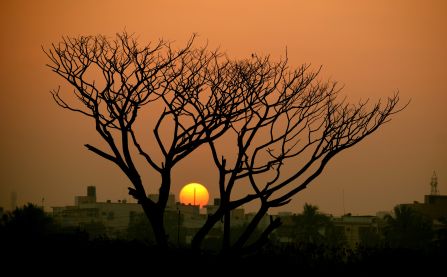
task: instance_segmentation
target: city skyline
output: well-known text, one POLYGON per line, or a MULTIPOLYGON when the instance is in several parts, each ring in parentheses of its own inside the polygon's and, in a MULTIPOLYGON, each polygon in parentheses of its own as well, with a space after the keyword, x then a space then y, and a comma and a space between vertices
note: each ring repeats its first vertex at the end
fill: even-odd
MULTIPOLYGON (((422 200, 430 191, 430 179, 434 170, 438 173, 440 194, 447 192, 447 129, 445 123, 447 112, 443 104, 447 101, 447 85, 445 81, 447 57, 447 18, 445 1, 377 1, 362 3, 355 1, 340 1, 332 3, 321 1, 284 1, 280 4, 268 1, 214 1, 189 1, 185 3, 170 3, 135 1, 125 6, 119 1, 88 3, 62 3, 46 0, 38 3, 6 2, 0 3, 2 32, 0 83, 2 103, 7 103, 0 113, 4 127, 1 138, 0 206, 10 208, 11 193, 16 192, 18 205, 33 202, 38 204, 44 198, 45 206, 56 206, 68 203, 73 195, 79 195, 87 185, 95 185, 104 195, 102 200, 130 198, 127 193, 128 181, 118 168, 87 151, 83 144, 99 142, 91 123, 77 115, 61 110, 54 102, 49 92, 63 83, 44 66, 47 62, 41 49, 67 35, 103 34, 111 36, 124 29, 146 42, 164 38, 182 45, 195 32, 199 34, 199 44, 208 42, 211 48, 219 47, 231 57, 243 58, 255 53, 270 55, 276 60, 283 56, 286 49, 291 66, 296 67, 309 62, 314 69, 322 66, 321 79, 337 81, 344 87, 342 94, 352 103, 369 98, 372 102, 390 95, 398 90, 404 102, 411 100, 410 105, 376 133, 332 161, 323 173, 310 187, 299 194, 283 210, 300 210, 305 202, 315 204, 323 211, 339 215, 344 211, 363 214, 392 209, 395 203, 406 203, 422 200), (86 21, 78 21, 79 14, 86 21)), ((207 149, 201 149, 192 157, 195 163, 182 163, 173 173, 173 193, 178 195, 181 187, 190 181, 204 184, 210 192, 210 200, 218 195, 215 175, 205 167, 210 159, 207 149)), ((158 180, 149 172, 143 176, 148 183, 158 184, 158 180)), ((156 186, 147 186, 148 193, 156 193, 156 186)))
MULTIPOLYGON (((406 202, 396 203, 389 210, 380 210, 367 214, 361 214, 354 211, 347 211, 345 207, 346 203, 342 203, 343 207, 343 212, 339 214, 334 214, 321 210, 320 211, 324 214, 335 216, 351 215, 358 216, 364 216, 375 215, 383 213, 392 213, 393 208, 399 205, 403 204, 422 203, 427 195, 445 195, 440 192, 436 172, 433 172, 429 186, 431 191, 416 199, 410 200, 406 202)), ((22 205, 18 205, 17 202, 18 194, 12 191, 11 196, 11 203, 10 207, 0 206, 2 208, 6 211, 11 211, 24 205, 29 203, 43 207, 46 212, 50 212, 55 206, 51 206, 45 205, 43 197, 40 203, 25 201, 24 200, 22 205)), ((136 204, 135 199, 129 198, 129 195, 126 195, 121 198, 115 199, 109 199, 96 195, 96 186, 92 185, 84 187, 84 190, 94 186, 95 192, 95 201, 99 203, 123 203, 136 204)), ((184 188, 188 186, 187 183, 178 193, 172 192, 169 195, 174 197, 174 203, 184 205, 194 205, 196 204, 187 203, 189 199, 181 199, 180 194, 184 188)), ((196 206, 202 206, 200 208, 201 214, 205 210, 207 206, 213 206, 216 201, 220 201, 220 197, 209 197, 207 204, 201 204, 196 206)), ((295 214, 301 213, 303 207, 298 207, 299 209, 290 210, 284 209, 276 209, 276 212, 270 214, 288 213, 295 214)), ((61 206, 70 206, 73 204, 77 205, 76 202, 78 197, 83 197, 83 195, 73 195, 71 203, 65 203, 61 206)), ((158 194, 148 194, 148 198, 158 199, 158 194)), ((250 208, 245 211, 249 213, 254 213, 256 209, 250 209, 250 208)), ((319 207, 318 203, 310 203, 306 202, 303 204, 308 204, 319 207)), ((244 205, 240 208, 245 210, 244 205)), ((189 183, 193 185, 197 183, 189 183)))

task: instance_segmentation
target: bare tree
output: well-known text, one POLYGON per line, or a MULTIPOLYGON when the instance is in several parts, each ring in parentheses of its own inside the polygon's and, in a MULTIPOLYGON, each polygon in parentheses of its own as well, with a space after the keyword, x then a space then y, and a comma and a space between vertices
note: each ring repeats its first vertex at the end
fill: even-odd
MULTIPOLYGON (((227 91, 238 90, 239 83, 226 82, 227 90, 217 90, 210 88, 209 75, 223 73, 229 70, 230 62, 217 51, 208 51, 207 47, 193 48, 194 36, 182 49, 174 50, 170 43, 159 41, 155 45, 139 46, 134 37, 124 32, 117 35, 115 39, 109 39, 103 36, 64 37, 61 42, 44 51, 50 60, 49 67, 71 85, 74 89, 72 94, 63 98, 59 89, 52 91, 53 98, 59 106, 91 118, 95 124, 97 132, 103 140, 108 149, 103 149, 86 143, 87 149, 117 165, 126 175, 134 187, 129 187, 129 194, 140 203, 152 226, 157 243, 161 246, 167 246, 167 240, 163 223, 163 217, 171 186, 171 171, 176 164, 201 145, 219 137, 231 127, 231 122, 239 120, 244 114, 242 103, 248 103, 243 94, 232 94, 227 91), (136 124, 144 107, 147 111, 160 110, 162 112, 152 112, 151 117, 155 119, 153 130, 153 139, 161 152, 162 160, 157 162, 153 153, 149 152, 136 130, 136 124), (153 201, 147 197, 138 166, 135 161, 139 153, 148 166, 161 176, 158 201, 153 201)), ((215 77, 216 84, 220 84, 219 77, 215 77)))
POLYGON ((241 79, 246 89, 244 93, 257 99, 256 105, 250 105, 243 121, 232 124, 232 143, 227 142, 226 147, 219 147, 214 140, 209 140, 209 145, 219 172, 220 205, 214 214, 209 215, 206 222, 193 239, 193 248, 199 248, 206 235, 217 222, 224 219, 224 227, 223 250, 231 249, 238 252, 259 247, 267 240, 269 234, 282 223, 278 219, 271 218, 270 223, 256 242, 251 245, 246 245, 248 239, 270 208, 282 206, 290 202, 292 197, 307 187, 323 170, 330 160, 340 152, 353 146, 371 134, 390 119, 392 115, 400 111, 406 106, 398 108, 399 97, 397 93, 392 96, 384 103, 370 104, 366 101, 353 106, 338 98, 339 90, 335 83, 324 83, 316 80, 319 71, 310 72, 309 66, 304 65, 295 70, 289 70, 287 59, 276 63, 270 61, 269 57, 259 57, 253 54, 252 58, 235 64, 237 78, 241 79), (230 211, 252 201, 258 201, 259 209, 240 237, 230 247, 230 211), (232 194, 241 187, 250 187, 252 191, 239 199, 232 194), (234 151, 228 155, 228 145, 235 146, 234 151))
POLYGON ((204 225, 192 240, 193 247, 198 249, 206 235, 217 222, 224 220, 223 249, 233 248, 239 251, 256 247, 265 242, 271 232, 281 224, 278 219, 272 220, 254 245, 246 245, 248 239, 270 208, 287 204, 293 196, 308 186, 323 170, 327 164, 336 154, 355 145, 390 120, 391 116, 404 108, 397 108, 399 98, 397 93, 384 103, 370 104, 366 102, 350 105, 339 99, 336 85, 317 81, 318 71, 312 73, 306 65, 290 71, 287 59, 274 63, 267 57, 252 55, 250 59, 232 61, 217 51, 193 47, 194 35, 182 49, 174 50, 170 43, 163 41, 141 47, 133 37, 124 32, 111 39, 102 36, 68 37, 44 51, 50 60, 48 66, 74 88, 73 93, 63 97, 59 89, 52 91, 53 98, 59 106, 91 118, 95 124, 96 130, 105 143, 106 148, 86 144, 87 149, 117 165, 126 175, 132 184, 128 191, 141 205, 152 226, 158 245, 166 247, 167 243, 163 220, 171 185, 171 172, 176 164, 202 145, 208 145, 219 173, 219 188, 221 204, 215 213, 209 215, 204 225), (259 202, 259 210, 234 245, 230 245, 230 211, 253 201, 259 202), (158 186, 160 196, 156 202, 147 197, 140 169, 135 161, 140 155, 145 163, 144 171, 148 168, 158 173, 161 181, 158 185, 149 182, 149 186, 158 186), (142 122, 141 111, 148 111, 153 122, 151 143, 158 147, 160 159, 137 130, 137 124, 148 127, 148 122, 142 122), (233 191, 242 191, 241 186, 249 187, 252 191, 243 197, 235 197, 233 191), (230 146, 235 146, 232 153, 224 152, 230 146))

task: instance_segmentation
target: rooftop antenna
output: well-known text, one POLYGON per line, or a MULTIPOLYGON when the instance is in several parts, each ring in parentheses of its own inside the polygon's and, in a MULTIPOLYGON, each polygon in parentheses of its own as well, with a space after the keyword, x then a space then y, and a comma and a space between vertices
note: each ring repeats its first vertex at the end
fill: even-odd
POLYGON ((431 195, 439 195, 439 192, 437 184, 438 184, 437 180, 437 176, 435 171, 434 170, 433 175, 432 175, 430 184, 431 188, 431 195))
POLYGON ((196 187, 194 187, 194 197, 193 201, 195 202, 193 204, 195 207, 196 203, 195 205, 196 201, 196 187))

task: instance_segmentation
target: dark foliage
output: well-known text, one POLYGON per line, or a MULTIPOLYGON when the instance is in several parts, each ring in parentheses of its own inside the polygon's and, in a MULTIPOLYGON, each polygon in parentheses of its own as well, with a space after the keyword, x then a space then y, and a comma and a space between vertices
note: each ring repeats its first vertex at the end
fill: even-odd
POLYGON ((4 256, 2 260, 4 272, 13 272, 19 275, 26 273, 41 273, 46 275, 97 274, 129 274, 145 272, 149 275, 163 270, 164 274, 170 276, 174 274, 189 275, 227 275, 237 272, 241 274, 303 274, 312 273, 312 275, 337 274, 369 276, 386 273, 404 274, 409 273, 434 273, 442 267, 447 254, 445 241, 437 240, 430 243, 423 249, 415 249, 400 247, 363 247, 353 250, 342 247, 311 243, 292 244, 280 246, 270 243, 264 246, 260 251, 244 256, 225 255, 208 252, 196 252, 188 248, 176 247, 165 249, 136 240, 109 239, 104 237, 92 237, 78 229, 70 230, 58 228, 52 221, 39 207, 30 204, 5 215, 0 224, 0 240, 4 256))
POLYGON ((386 219, 386 227, 384 231, 386 242, 392 247, 398 247, 416 249, 424 248, 432 242, 434 237, 433 226, 432 222, 430 219, 419 213, 410 207, 406 206, 396 206, 394 210, 395 217, 387 216, 386 219))

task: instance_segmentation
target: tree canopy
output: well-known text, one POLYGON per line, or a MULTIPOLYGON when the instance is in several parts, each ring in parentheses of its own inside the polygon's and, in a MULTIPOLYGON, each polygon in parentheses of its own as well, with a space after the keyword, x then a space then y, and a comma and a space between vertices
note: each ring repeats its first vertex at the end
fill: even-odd
POLYGON ((112 39, 101 35, 95 36, 64 37, 61 41, 44 50, 49 60, 48 67, 67 82, 74 89, 70 91, 52 90, 53 98, 60 107, 85 115, 94 122, 96 131, 105 143, 106 148, 85 144, 87 149, 118 166, 130 180, 129 194, 141 204, 152 226, 157 244, 167 247, 167 238, 164 223, 164 213, 171 188, 171 175, 174 167, 198 148, 207 145, 219 174, 216 178, 219 187, 220 205, 214 214, 209 215, 206 222, 193 239, 193 247, 200 248, 203 240, 216 223, 223 220, 224 224, 223 249, 260 246, 272 231, 280 225, 279 219, 272 219, 270 225, 260 234, 259 241, 247 246, 247 241, 269 209, 289 203, 292 197, 310 185, 322 172, 329 161, 339 153, 357 144, 391 119, 393 115, 402 110, 398 105, 400 99, 397 93, 385 100, 374 103, 364 101, 354 105, 339 97, 340 90, 336 83, 317 80, 320 70, 312 70, 308 64, 292 69, 287 58, 275 62, 268 56, 253 55, 245 59, 232 59, 217 50, 194 46, 195 35, 181 48, 175 50, 171 43, 161 40, 153 44, 141 46, 133 36, 123 32, 112 39), (230 211, 253 201, 258 202, 260 208, 237 240, 230 239, 230 211), (159 174, 161 182, 143 184, 140 171, 149 169, 159 174), (154 201, 147 197, 145 186, 158 187, 159 199, 154 201), (242 197, 236 197, 234 192, 247 185, 250 191, 242 197), (146 163, 141 169, 136 162, 137 156, 141 156, 146 163), (143 126, 144 132, 138 132, 137 121, 143 126), (142 137, 142 133, 152 133, 150 138, 142 137), (231 247, 230 241, 236 241, 231 247))

